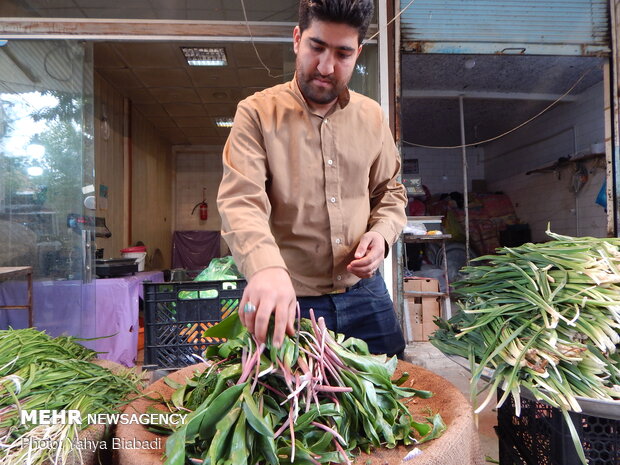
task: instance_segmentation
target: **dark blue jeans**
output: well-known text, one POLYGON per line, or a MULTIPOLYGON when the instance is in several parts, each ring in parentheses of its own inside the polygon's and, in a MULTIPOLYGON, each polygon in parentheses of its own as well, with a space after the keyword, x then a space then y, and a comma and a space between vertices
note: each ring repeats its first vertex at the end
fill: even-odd
POLYGON ((362 339, 368 344, 369 351, 374 354, 402 355, 406 344, 384 281, 378 272, 375 276, 361 280, 343 293, 318 296, 298 297, 302 318, 309 318, 309 310, 312 308, 317 319, 322 316, 328 329, 346 336, 362 339))

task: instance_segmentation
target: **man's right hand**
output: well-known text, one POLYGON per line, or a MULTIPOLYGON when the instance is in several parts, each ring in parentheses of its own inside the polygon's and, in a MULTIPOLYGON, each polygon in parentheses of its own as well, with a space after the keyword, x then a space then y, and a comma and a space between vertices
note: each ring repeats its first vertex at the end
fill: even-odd
POLYGON ((284 268, 272 267, 261 270, 252 275, 244 291, 238 311, 241 321, 256 338, 259 343, 265 342, 271 315, 275 313, 275 324, 272 342, 276 347, 280 347, 283 341, 285 332, 290 335, 294 335, 294 324, 296 313, 296 295, 289 274, 284 268), (256 311, 248 313, 245 309, 248 302, 256 307, 256 311))

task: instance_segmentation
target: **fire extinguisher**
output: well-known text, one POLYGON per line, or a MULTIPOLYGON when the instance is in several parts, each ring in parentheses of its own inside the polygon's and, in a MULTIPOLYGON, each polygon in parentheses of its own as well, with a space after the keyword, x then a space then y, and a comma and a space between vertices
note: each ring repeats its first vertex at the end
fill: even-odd
POLYGON ((199 217, 201 221, 206 221, 208 218, 208 204, 206 201, 206 188, 203 188, 203 197, 202 201, 195 205, 193 209, 191 214, 193 215, 195 210, 199 207, 199 217))

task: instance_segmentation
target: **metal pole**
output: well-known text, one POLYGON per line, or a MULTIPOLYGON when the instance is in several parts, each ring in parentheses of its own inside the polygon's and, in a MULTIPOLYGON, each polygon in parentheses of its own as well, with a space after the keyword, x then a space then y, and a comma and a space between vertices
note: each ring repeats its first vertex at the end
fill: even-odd
MULTIPOLYGON (((385 115, 389 118, 389 73, 387 24, 387 6, 385 1, 378 1, 378 20, 379 34, 378 38, 379 66, 379 87, 380 105, 385 115)), ((394 264, 393 256, 394 250, 392 248, 383 262, 381 271, 383 275, 388 292, 393 299, 397 297, 394 294, 394 285, 393 268, 394 264)))
POLYGON ((468 198, 468 168, 466 148, 466 142, 464 120, 464 100, 462 94, 459 98, 460 120, 461 141, 462 155, 463 181, 464 202, 465 222, 465 232, 466 240, 465 244, 466 248, 466 262, 468 265, 470 260, 469 249, 470 240, 469 221, 468 198))

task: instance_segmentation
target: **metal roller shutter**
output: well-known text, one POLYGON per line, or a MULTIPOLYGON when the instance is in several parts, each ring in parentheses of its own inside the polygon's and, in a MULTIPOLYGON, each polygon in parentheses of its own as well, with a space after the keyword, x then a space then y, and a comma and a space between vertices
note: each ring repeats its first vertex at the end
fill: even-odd
MULTIPOLYGON (((401 39, 403 51, 421 53, 495 54, 499 53, 588 56, 610 53, 609 8, 606 0, 416 0, 401 16, 401 39)), ((411 0, 400 0, 401 9, 409 4, 411 0)))

